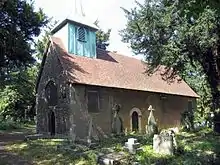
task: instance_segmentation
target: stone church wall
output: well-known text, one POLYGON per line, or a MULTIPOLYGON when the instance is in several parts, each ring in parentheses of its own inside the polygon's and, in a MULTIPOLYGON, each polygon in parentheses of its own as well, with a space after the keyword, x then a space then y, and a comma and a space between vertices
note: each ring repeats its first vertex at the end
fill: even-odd
POLYGON ((52 110, 54 112, 55 120, 55 133, 58 134, 68 134, 69 128, 69 110, 68 89, 68 85, 66 81, 65 83, 65 77, 59 60, 55 53, 53 53, 53 51, 51 47, 50 48, 47 55, 47 56, 41 77, 41 78, 38 85, 36 98, 37 126, 37 132, 40 133, 49 133, 49 124, 48 126, 50 114, 49 116, 49 114, 52 110), (46 96, 47 95, 45 89, 46 86, 51 80, 55 85, 57 89, 55 93, 57 94, 56 106, 49 106, 48 103, 46 96))

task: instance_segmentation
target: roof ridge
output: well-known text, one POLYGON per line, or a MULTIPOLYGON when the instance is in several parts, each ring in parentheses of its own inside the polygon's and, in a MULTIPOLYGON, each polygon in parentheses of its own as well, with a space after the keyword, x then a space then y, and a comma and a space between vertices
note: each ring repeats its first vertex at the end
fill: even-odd
POLYGON ((128 58, 129 58, 140 61, 143 62, 141 61, 146 62, 144 60, 138 59, 134 57, 132 56, 134 55, 130 56, 120 53, 114 52, 115 51, 104 50, 100 48, 96 48, 99 50, 112 53, 112 54, 125 57, 128 58))

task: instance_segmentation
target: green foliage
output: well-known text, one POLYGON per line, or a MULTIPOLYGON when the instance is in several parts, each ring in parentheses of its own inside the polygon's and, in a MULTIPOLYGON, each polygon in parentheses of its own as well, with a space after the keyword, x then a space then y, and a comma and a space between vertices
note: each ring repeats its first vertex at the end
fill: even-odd
POLYGON ((219 158, 215 158, 215 154, 218 155, 220 151, 218 141, 220 140, 219 137, 212 134, 211 130, 202 130, 202 131, 195 133, 189 133, 183 132, 177 135, 176 137, 178 148, 178 153, 172 156, 166 155, 162 155, 154 153, 153 149, 152 144, 148 145, 145 146, 143 152, 137 154, 135 158, 133 158, 141 162, 139 163, 141 164, 156 164, 165 165, 169 164, 174 165, 189 165, 202 164, 206 165, 213 164, 218 164, 220 160, 219 158))
MULTIPOLYGON (((102 31, 104 30, 99 29, 96 33, 96 45, 98 48, 106 50, 109 45, 109 39, 111 31, 111 29, 108 29, 107 32, 102 31)), ((98 20, 96 20, 94 24, 99 27, 98 24, 98 20)))
POLYGON ((181 122, 183 129, 183 130, 192 131, 194 130, 194 114, 193 113, 188 111, 184 111, 181 115, 181 122))
POLYGON ((0 130, 9 130, 18 129, 22 127, 21 123, 10 120, 3 120, 5 121, 0 121, 0 130))
POLYGON ((43 59, 43 55, 45 51, 49 41, 49 36, 51 35, 51 31, 53 27, 54 27, 57 22, 55 19, 55 21, 51 18, 49 21, 49 22, 44 30, 43 32, 42 30, 42 34, 43 34, 41 38, 38 38, 37 43, 35 49, 36 47, 36 53, 37 51, 36 57, 39 58, 37 59, 41 61, 43 59))
MULTIPOLYGON (((177 154, 171 156, 167 155, 162 155, 154 153, 152 145, 152 138, 147 139, 143 136, 141 137, 137 137, 143 148, 143 152, 139 152, 134 155, 130 155, 127 153, 127 160, 125 164, 130 162, 137 161, 141 164, 146 164, 171 165, 193 165, 200 164, 204 165, 215 164, 220 164, 220 159, 218 156, 220 152, 219 140, 219 136, 215 136, 210 129, 206 129, 196 133, 190 133, 182 132, 176 136, 177 141, 178 145, 182 150, 177 154), (142 141, 141 139, 145 139, 146 141, 142 141)), ((11 152, 16 153, 25 158, 32 161, 36 164, 78 164, 96 164, 97 153, 101 152, 104 153, 110 153, 101 151, 105 148, 109 148, 110 142, 112 147, 121 151, 121 146, 119 142, 122 142, 121 138, 113 139, 113 141, 109 142, 110 139, 106 139, 106 145, 103 143, 102 147, 92 150, 83 151, 82 150, 83 154, 78 154, 81 153, 81 149, 75 151, 71 150, 69 151, 65 150, 57 149, 57 145, 62 145, 66 141, 62 139, 44 139, 32 140, 25 142, 16 142, 13 144, 8 144, 6 148, 11 152)), ((128 138, 129 137, 124 137, 124 140, 128 138)))
POLYGON ((220 106, 220 92, 218 88, 220 68, 219 58, 220 36, 220 28, 219 9, 220 3, 217 1, 185 0, 176 1, 170 0, 149 0, 141 4, 137 2, 137 6, 130 10, 122 9, 125 11, 127 19, 127 26, 121 33, 124 42, 129 42, 135 54, 143 54, 149 65, 148 73, 151 73, 158 69, 161 65, 166 65, 166 73, 163 78, 174 78, 178 74, 201 96, 198 102, 198 112, 194 115, 201 120, 207 118, 211 110, 217 110, 220 106))
POLYGON ((194 117, 195 121, 193 122, 200 122, 200 123, 204 121, 211 122, 210 113, 211 112, 212 98, 210 85, 208 84, 206 76, 199 67, 195 68, 190 65, 190 63, 187 63, 185 68, 186 68, 183 72, 179 73, 180 75, 189 85, 200 97, 201 98, 197 99, 197 109, 198 110, 194 111, 194 117))
POLYGON ((14 0, 2 2, 1 4, 0 19, 1 24, 0 27, 0 96, 0 115, 4 120, 8 119, 15 120, 24 120, 25 116, 33 117, 35 114, 34 108, 35 104, 35 95, 34 88, 37 75, 37 69, 34 56, 35 51, 34 46, 35 46, 34 37, 37 37, 40 33, 42 29, 46 26, 49 20, 48 19, 41 9, 35 10, 33 1, 14 0))
POLYGON ((16 71, 24 67, 29 66, 35 62, 35 60, 32 55, 34 51, 30 46, 35 42, 33 37, 37 37, 40 34, 41 28, 47 24, 48 20, 46 16, 41 9, 39 11, 35 11, 33 3, 28 3, 27 1, 19 0, 10 0, 5 2, 1 8, 0 15, 0 46, 0 67, 1 81, 4 81, 10 73, 12 71, 16 71))
POLYGON ((33 67, 25 70, 22 70, 18 72, 12 72, 9 77, 10 79, 3 84, 2 85, 0 89, 0 116, 3 116, 3 119, 11 118, 11 117, 15 120, 19 119, 22 120, 25 118, 25 110, 27 110, 26 114, 27 116, 31 116, 35 115, 33 104, 35 103, 35 93, 34 88, 37 75, 37 67, 33 67))

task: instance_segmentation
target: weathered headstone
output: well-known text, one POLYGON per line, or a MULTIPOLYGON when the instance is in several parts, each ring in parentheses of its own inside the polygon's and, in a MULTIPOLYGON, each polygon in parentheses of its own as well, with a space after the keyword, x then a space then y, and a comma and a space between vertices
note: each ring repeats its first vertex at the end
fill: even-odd
POLYGON ((155 134, 153 138, 153 149, 156 153, 163 154, 173 155, 174 151, 177 147, 177 144, 175 139, 174 132, 173 132, 169 130, 165 130, 163 131, 158 135, 155 134))
POLYGON ((148 109, 150 112, 148 119, 148 122, 146 126, 146 134, 150 135, 151 136, 158 133, 158 129, 156 121, 153 114, 154 108, 153 110, 152 105, 150 105, 148 109))
POLYGON ((91 144, 91 137, 93 128, 92 125, 93 125, 92 121, 92 117, 89 118, 89 122, 88 126, 89 124, 88 133, 87 142, 90 147, 91 144))
POLYGON ((70 136, 71 142, 73 142, 74 144, 76 137, 75 129, 76 125, 74 123, 70 129, 70 136))
POLYGON ((137 139, 133 138, 129 138, 127 142, 125 142, 125 148, 129 150, 128 151, 132 154, 135 154, 138 149, 139 151, 140 143, 137 142, 137 139))
POLYGON ((113 108, 114 114, 112 126, 112 129, 113 133, 118 134, 124 133, 123 132, 123 125, 121 117, 119 115, 120 107, 121 109, 120 105, 116 104, 113 108))

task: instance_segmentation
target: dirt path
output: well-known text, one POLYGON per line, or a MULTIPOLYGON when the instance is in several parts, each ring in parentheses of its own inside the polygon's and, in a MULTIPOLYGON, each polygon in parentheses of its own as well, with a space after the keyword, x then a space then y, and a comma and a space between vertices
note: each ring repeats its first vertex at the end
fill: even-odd
POLYGON ((23 141, 26 135, 30 134, 23 131, 12 131, 10 132, 0 132, 0 165, 32 165, 33 163, 23 159, 23 158, 14 153, 8 152, 5 149, 5 145, 16 142, 23 141))

